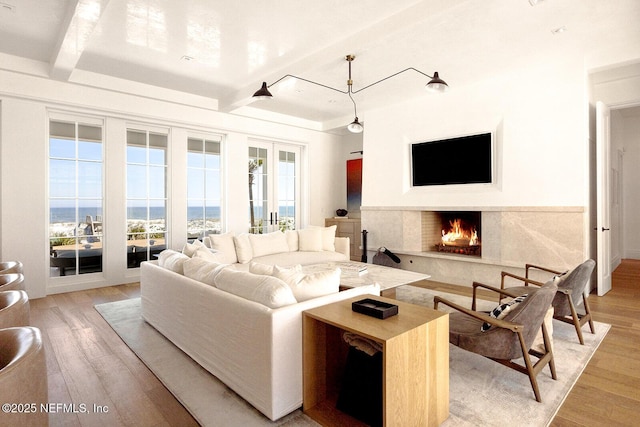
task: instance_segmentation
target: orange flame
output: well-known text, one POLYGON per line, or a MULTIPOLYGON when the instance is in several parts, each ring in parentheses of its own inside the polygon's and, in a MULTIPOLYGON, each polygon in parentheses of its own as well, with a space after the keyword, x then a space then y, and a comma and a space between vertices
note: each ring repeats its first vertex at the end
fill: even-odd
POLYGON ((451 229, 448 231, 442 230, 442 244, 456 246, 475 246, 479 245, 477 230, 475 229, 466 230, 462 228, 461 219, 456 219, 449 222, 451 229))

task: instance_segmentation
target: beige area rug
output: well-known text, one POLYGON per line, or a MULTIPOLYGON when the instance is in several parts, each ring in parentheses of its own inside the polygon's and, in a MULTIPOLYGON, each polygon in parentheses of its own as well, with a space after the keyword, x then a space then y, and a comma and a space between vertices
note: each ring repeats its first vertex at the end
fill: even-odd
MULTIPOLYGON (((517 426, 544 426, 549 424, 570 390, 609 329, 609 325, 596 323, 596 335, 585 333, 585 346, 579 345, 572 326, 554 321, 554 338, 558 381, 552 380, 547 368, 537 376, 544 403, 536 403, 528 378, 524 375, 484 358, 450 346, 450 415, 443 426, 517 426)), ((206 371, 140 317, 140 298, 97 305, 96 309, 123 340, 187 409, 202 426, 316 426, 317 424, 298 410, 275 422, 270 421, 212 375, 206 371)), ((470 298, 436 292, 410 286, 397 288, 398 299, 432 307, 434 293, 470 307, 470 298)))
MULTIPOLYGON (((450 417, 441 425, 445 427, 456 426, 546 426, 550 423, 610 328, 608 324, 595 322, 596 334, 591 334, 586 325, 583 331, 585 345, 579 345, 574 326, 553 319, 553 345, 557 376, 558 380, 552 380, 548 366, 538 374, 537 379, 542 398, 542 403, 536 401, 529 380, 527 376, 485 358, 450 345, 450 417)), ((433 291, 413 286, 397 287, 397 299, 433 308, 433 296, 438 295, 466 307, 471 308, 471 298, 433 291)), ((479 301, 476 309, 489 311, 496 306, 497 302, 479 301)), ((440 305, 439 309, 447 312, 448 307, 440 305)))

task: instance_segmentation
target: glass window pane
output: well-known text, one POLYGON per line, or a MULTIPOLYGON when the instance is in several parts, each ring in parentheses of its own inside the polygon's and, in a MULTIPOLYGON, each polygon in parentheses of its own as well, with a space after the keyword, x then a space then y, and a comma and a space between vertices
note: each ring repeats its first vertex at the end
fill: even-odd
POLYGON ((162 166, 148 166, 149 176, 149 192, 148 196, 152 199, 161 199, 165 198, 165 192, 166 188, 165 179, 165 174, 166 168, 162 166))
POLYGON ((193 152, 189 151, 187 154, 187 166, 190 167, 196 168, 200 168, 204 167, 204 156, 202 153, 198 152, 193 152))
POLYGON ((66 158, 71 159, 75 158, 75 140, 69 139, 52 138, 49 143, 50 157, 61 158, 66 158))
POLYGON ((220 172, 216 170, 206 170, 206 191, 205 198, 208 200, 221 200, 221 185, 220 172))
POLYGON ((102 160, 102 144, 99 142, 89 142, 80 140, 78 143, 78 158, 82 160, 91 160, 98 161, 102 160))
POLYGON ((127 165, 127 198, 132 199, 142 199, 146 198, 147 192, 147 179, 146 174, 147 168, 143 165, 127 165))
POLYGON ((86 162, 78 162, 78 181, 83 184, 78 186, 78 195, 80 198, 93 197, 93 198, 102 197, 102 163, 86 162))
POLYGON ((187 174, 188 181, 187 198, 190 199, 204 199, 204 169, 188 169, 187 174))
POLYGON ((50 160, 49 181, 49 194, 51 198, 68 197, 73 199, 76 195, 76 162, 73 160, 54 160, 50 160))
POLYGON ((146 164, 146 147, 142 146, 127 146, 127 162, 129 163, 146 164))

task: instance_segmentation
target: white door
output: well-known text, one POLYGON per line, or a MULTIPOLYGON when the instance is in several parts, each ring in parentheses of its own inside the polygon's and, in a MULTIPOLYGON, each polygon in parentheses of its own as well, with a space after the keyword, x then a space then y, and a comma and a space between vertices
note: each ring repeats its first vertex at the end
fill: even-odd
POLYGON ((249 148, 249 187, 250 233, 265 233, 277 230, 296 229, 300 222, 300 194, 301 146, 273 143, 262 141, 251 141, 249 148))
POLYGON ((597 293, 600 297, 611 290, 611 241, 610 218, 610 109, 603 102, 597 102, 596 107, 596 206, 597 264, 597 293))

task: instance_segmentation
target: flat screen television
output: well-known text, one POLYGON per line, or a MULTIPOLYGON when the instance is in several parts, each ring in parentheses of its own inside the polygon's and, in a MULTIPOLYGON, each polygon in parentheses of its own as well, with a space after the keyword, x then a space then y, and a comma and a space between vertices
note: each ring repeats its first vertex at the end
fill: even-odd
POLYGON ((425 186, 459 184, 493 183, 493 149, 492 132, 425 142, 411 144, 412 186, 425 186))

